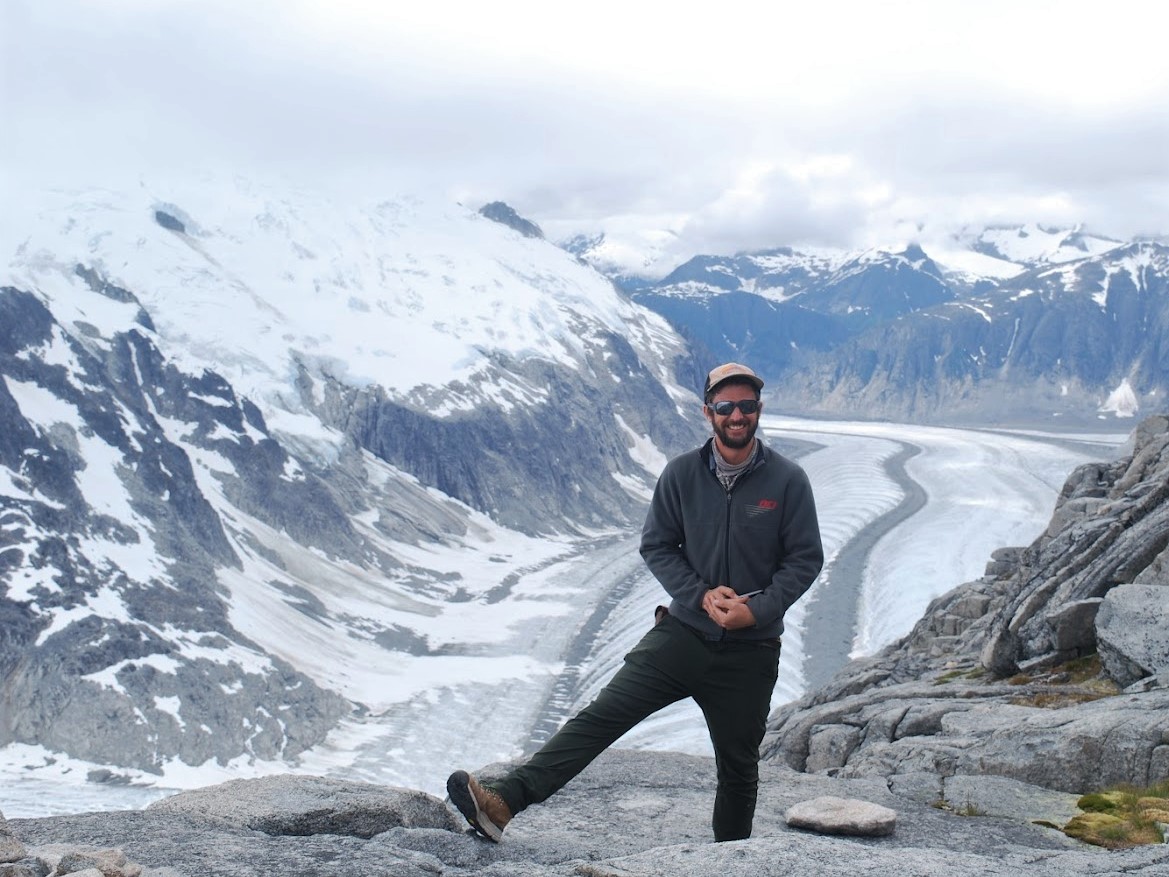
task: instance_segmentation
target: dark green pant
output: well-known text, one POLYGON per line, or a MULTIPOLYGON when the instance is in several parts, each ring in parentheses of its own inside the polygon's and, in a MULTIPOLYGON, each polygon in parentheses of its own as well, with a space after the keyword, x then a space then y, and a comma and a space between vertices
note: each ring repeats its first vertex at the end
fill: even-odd
POLYGON ((757 796, 759 751, 778 670, 779 647, 776 639, 763 643, 710 641, 669 615, 649 632, 625 658, 624 665, 590 705, 568 721, 531 759, 501 780, 491 783, 515 813, 544 800, 564 786, 619 737, 649 715, 675 702, 691 696, 704 714, 715 752, 718 782, 712 822, 715 839, 721 841, 750 837, 757 796))

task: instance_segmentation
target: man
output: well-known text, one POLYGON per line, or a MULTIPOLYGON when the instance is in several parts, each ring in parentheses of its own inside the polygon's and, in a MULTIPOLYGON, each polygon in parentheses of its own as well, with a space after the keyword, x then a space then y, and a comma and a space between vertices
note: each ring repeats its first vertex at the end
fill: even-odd
POLYGON ((777 676, 783 614, 812 585, 824 562, 812 490, 803 469, 765 446, 756 434, 762 409, 760 394, 764 382, 744 364, 728 363, 713 369, 706 378, 703 410, 714 434, 705 444, 670 461, 659 478, 643 530, 640 550, 646 564, 673 599, 668 608, 659 606, 655 625, 626 657, 624 665, 592 703, 565 724, 531 759, 488 787, 463 771, 454 772, 446 783, 451 800, 477 832, 497 843, 513 815, 555 793, 630 728, 657 710, 691 696, 703 711, 715 752, 718 779, 712 822, 716 842, 750 837, 757 796, 759 750, 777 676))

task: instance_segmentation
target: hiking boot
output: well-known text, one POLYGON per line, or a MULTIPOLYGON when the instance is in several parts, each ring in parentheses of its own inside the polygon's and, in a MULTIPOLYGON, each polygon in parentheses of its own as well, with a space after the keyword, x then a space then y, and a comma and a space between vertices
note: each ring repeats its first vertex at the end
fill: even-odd
POLYGON ((452 802, 476 832, 492 842, 499 843, 504 829, 512 817, 510 808, 500 795, 492 789, 481 786, 473 776, 462 770, 458 770, 451 774, 447 782, 447 791, 452 802))

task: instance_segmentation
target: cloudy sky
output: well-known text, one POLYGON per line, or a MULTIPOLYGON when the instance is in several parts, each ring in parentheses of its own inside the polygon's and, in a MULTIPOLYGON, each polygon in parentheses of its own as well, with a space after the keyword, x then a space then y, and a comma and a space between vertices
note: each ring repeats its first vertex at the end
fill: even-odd
POLYGON ((0 0, 2 174, 51 184, 112 186, 203 173, 269 177, 351 193, 437 192, 472 206, 502 198, 557 239, 576 231, 622 234, 669 231, 675 255, 809 244, 865 246, 987 223, 1081 224, 1108 235, 1169 234, 1169 68, 1156 3, 1114 0, 1108 4, 1037 0, 920 0, 709 3, 593 0, 587 3, 346 0, 0 0))

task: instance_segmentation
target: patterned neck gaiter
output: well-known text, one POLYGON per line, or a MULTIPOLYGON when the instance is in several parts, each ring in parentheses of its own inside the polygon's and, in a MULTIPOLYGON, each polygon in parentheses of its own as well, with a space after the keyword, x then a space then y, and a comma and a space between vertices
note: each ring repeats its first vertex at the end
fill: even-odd
POLYGON ((739 476, 749 468, 754 461, 758 446, 757 442, 753 445, 752 453, 742 463, 733 465, 727 462, 718 451, 717 443, 711 443, 715 462, 715 472, 720 481, 728 492, 732 489, 739 476))

